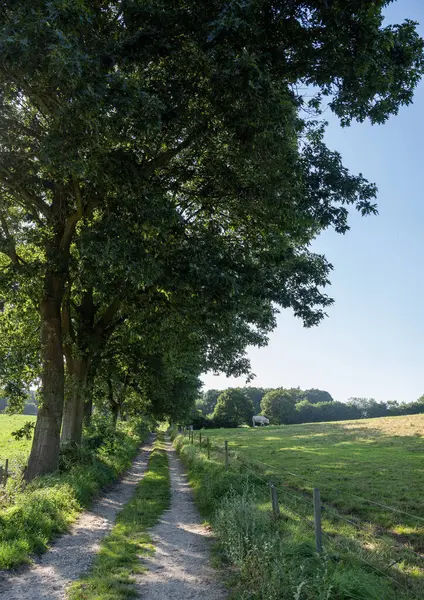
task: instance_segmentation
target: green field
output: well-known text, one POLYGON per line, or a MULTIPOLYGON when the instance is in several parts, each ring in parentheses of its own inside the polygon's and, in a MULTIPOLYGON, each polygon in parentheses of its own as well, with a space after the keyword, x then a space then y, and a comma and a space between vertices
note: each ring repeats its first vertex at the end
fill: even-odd
POLYGON ((395 512, 386 510, 359 499, 360 496, 424 518, 424 415, 351 421, 297 425, 277 427, 208 430, 205 434, 209 436, 213 442, 222 446, 227 438, 231 450, 235 450, 243 457, 262 466, 265 473, 277 476, 282 482, 300 490, 309 490, 313 487, 319 487, 323 496, 345 509, 355 510, 365 517, 377 520, 388 527, 402 524, 415 525, 414 520, 395 512))
POLYGON ((424 415, 274 427, 206 430, 201 434, 210 438, 212 447, 222 452, 225 439, 229 444, 231 463, 273 482, 277 487, 282 510, 307 525, 312 518, 312 488, 319 487, 323 503, 323 521, 324 539, 334 546, 350 547, 352 551, 360 554, 364 561, 390 567, 389 571, 409 584, 412 578, 420 598, 424 597, 424 415))
POLYGON ((21 415, 12 415, 0 414, 0 466, 4 464, 5 459, 9 459, 9 462, 12 466, 14 462, 25 460, 29 453, 32 441, 24 439, 18 441, 11 435, 13 431, 20 429, 26 422, 35 420, 35 416, 21 415))

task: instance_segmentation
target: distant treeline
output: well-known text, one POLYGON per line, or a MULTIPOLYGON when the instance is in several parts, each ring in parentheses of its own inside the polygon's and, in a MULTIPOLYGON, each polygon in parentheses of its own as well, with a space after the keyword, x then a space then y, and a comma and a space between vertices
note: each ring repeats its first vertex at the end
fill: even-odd
POLYGON ((351 398, 346 402, 335 401, 329 392, 317 389, 303 390, 299 388, 285 388, 269 389, 253 387, 229 388, 225 390, 209 390, 203 393, 196 403, 196 409, 193 414, 193 426, 198 427, 232 427, 251 423, 252 414, 261 414, 267 416, 272 424, 295 424, 328 421, 348 420, 417 414, 424 413, 424 396, 420 397, 417 401, 409 403, 401 403, 397 401, 379 402, 371 398, 351 398))

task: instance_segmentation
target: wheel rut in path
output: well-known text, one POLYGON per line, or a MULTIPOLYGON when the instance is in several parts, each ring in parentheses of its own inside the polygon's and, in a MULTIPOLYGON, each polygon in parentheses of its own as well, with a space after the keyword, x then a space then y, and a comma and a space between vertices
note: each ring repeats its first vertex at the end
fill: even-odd
POLYGON ((149 570, 137 576, 137 591, 140 600, 223 600, 227 597, 227 591, 218 578, 217 573, 210 565, 211 536, 209 532, 201 523, 201 518, 194 504, 193 495, 182 466, 172 446, 167 441, 167 448, 171 478, 171 506, 162 516, 158 524, 150 530, 155 552, 151 557, 143 559, 143 563, 149 570))
POLYGON ((143 445, 141 450, 131 467, 117 483, 113 484, 103 496, 96 500, 91 509, 82 513, 69 532, 58 538, 44 555, 27 568, 23 568, 16 572, 0 572, 0 600, 63 600, 66 596, 66 589, 71 582, 79 578, 88 570, 104 536, 109 532, 113 525, 118 512, 131 498, 146 469, 154 438, 152 434, 143 445))

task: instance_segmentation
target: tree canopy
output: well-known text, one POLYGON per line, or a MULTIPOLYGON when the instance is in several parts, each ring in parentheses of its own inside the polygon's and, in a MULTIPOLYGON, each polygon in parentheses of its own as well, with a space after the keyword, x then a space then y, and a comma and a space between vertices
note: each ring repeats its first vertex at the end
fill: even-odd
POLYGON ((244 392, 240 389, 229 389, 220 394, 213 413, 213 419, 222 426, 233 427, 237 427, 244 424, 250 424, 254 413, 254 407, 252 402, 244 392))
POLYGON ((324 390, 314 389, 305 390, 302 394, 303 398, 312 404, 323 402, 333 402, 333 399, 330 393, 324 390))
POLYGON ((293 413, 297 403, 303 400, 302 391, 298 388, 294 388, 288 389, 280 388, 268 392, 262 399, 261 404, 261 412, 269 418, 271 424, 293 423, 293 413))

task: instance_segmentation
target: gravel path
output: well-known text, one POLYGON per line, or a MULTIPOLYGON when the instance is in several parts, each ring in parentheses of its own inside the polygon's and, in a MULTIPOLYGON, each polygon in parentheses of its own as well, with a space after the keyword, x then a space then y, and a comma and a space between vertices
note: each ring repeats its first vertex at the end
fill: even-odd
POLYGON ((89 567, 94 556, 99 548, 100 541, 113 525, 117 512, 129 501, 146 469, 153 442, 155 436, 150 436, 143 446, 140 453, 122 479, 111 487, 106 494, 96 501, 91 510, 84 512, 78 520, 72 527, 70 533, 60 537, 45 554, 30 567, 11 574, 4 572, 0 572, 0 600, 61 600, 65 598, 66 587, 74 580, 78 579, 89 567))
POLYGON ((195 506, 191 490, 181 464, 169 442, 167 446, 170 467, 172 496, 171 507, 162 516, 159 522, 151 531, 155 552, 153 556, 142 560, 149 571, 137 576, 138 595, 140 600, 223 600, 228 596, 224 586, 218 581, 217 574, 209 565, 211 540, 208 530, 201 525, 201 519, 195 506))

